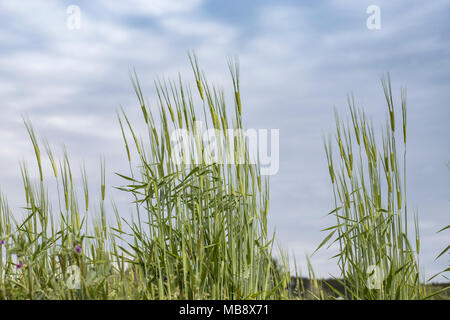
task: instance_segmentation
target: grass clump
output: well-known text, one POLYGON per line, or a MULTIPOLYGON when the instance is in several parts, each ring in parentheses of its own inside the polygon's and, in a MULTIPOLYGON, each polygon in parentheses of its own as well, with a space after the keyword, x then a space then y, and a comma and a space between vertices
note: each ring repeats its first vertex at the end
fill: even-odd
POLYGON ((407 206, 406 181, 407 110, 406 89, 401 90, 400 108, 395 104, 389 75, 381 79, 387 106, 386 124, 380 137, 376 137, 373 125, 362 109, 357 108, 353 97, 347 97, 351 119, 343 121, 336 112, 336 132, 334 141, 329 137, 325 142, 325 148, 334 195, 335 208, 330 214, 336 217, 336 224, 324 230, 329 233, 320 246, 337 243, 339 252, 336 256, 343 279, 344 292, 339 294, 355 299, 418 299, 424 296, 420 283, 418 255, 420 250, 420 243, 417 214, 412 223, 410 213, 407 206), (337 145, 338 157, 333 155, 333 145, 337 145), (399 123, 397 118, 399 112, 402 117, 399 123), (411 236, 410 225, 415 227, 411 236))
MULTIPOLYGON (((204 126, 225 133, 228 129, 243 130, 237 63, 229 62, 234 88, 234 122, 228 117, 223 90, 209 85, 204 75, 200 71, 195 57, 190 57, 195 76, 199 102, 203 107, 203 113, 199 113, 194 109, 195 99, 189 88, 181 81, 156 81, 159 117, 155 120, 154 113, 145 103, 137 77, 133 76, 133 84, 138 97, 148 132, 147 144, 135 139, 136 135, 125 113, 120 114, 119 121, 127 124, 139 160, 138 173, 133 170, 127 175, 120 175, 130 183, 120 189, 132 194, 137 204, 138 223, 130 225, 134 241, 130 254, 137 263, 140 283, 153 279, 150 285, 155 288, 143 290, 149 297, 168 298, 175 296, 189 299, 212 298, 217 299, 230 298, 239 299, 275 297, 283 293, 277 286, 282 279, 273 279, 275 269, 272 260, 272 241, 267 234, 268 190, 267 182, 260 175, 258 165, 250 164, 248 150, 244 149, 243 154, 235 153, 232 157, 244 156, 242 163, 234 165, 208 161, 206 142, 196 131, 198 121, 202 120, 204 126), (182 130, 195 137, 190 154, 183 154, 183 161, 175 161, 172 156, 174 147, 171 133, 175 130, 182 130), (156 120, 160 121, 160 129, 156 124, 156 120)), ((242 137, 225 137, 235 145, 240 145, 242 137)), ((125 137, 125 146, 128 151, 132 149, 125 137)))
POLYGON ((113 212, 108 212, 106 203, 105 162, 101 162, 101 187, 99 191, 96 215, 91 212, 93 207, 86 170, 81 168, 82 184, 80 190, 76 188, 68 155, 58 162, 47 142, 43 143, 53 174, 50 185, 44 173, 42 148, 29 121, 25 122, 35 153, 39 172, 39 181, 34 183, 25 164, 21 166, 26 203, 26 217, 17 222, 4 197, 0 197, 0 299, 275 299, 288 297, 289 274, 277 267, 272 258, 273 237, 267 232, 268 198, 268 182, 260 175, 259 164, 249 162, 249 152, 243 136, 227 137, 229 145, 222 150, 238 145, 234 153, 227 152, 227 156, 242 159, 234 164, 207 161, 205 142, 200 139, 194 140, 196 153, 186 153, 184 161, 178 162, 172 156, 171 132, 179 128, 195 135, 197 121, 202 120, 205 126, 226 132, 227 129, 243 130, 242 109, 239 86, 239 66, 234 60, 229 63, 234 91, 233 95, 234 109, 227 108, 224 92, 220 88, 210 85, 200 70, 195 56, 190 56, 198 95, 194 95, 189 86, 180 78, 175 81, 156 81, 157 100, 151 107, 146 103, 136 74, 132 74, 132 82, 138 99, 146 129, 147 141, 141 139, 123 109, 117 114, 130 169, 129 173, 119 173, 124 185, 117 188, 129 195, 134 219, 125 219, 113 203, 113 212), (116 215, 115 223, 108 222, 108 217, 116 215), (82 190, 81 197, 76 191, 82 190))

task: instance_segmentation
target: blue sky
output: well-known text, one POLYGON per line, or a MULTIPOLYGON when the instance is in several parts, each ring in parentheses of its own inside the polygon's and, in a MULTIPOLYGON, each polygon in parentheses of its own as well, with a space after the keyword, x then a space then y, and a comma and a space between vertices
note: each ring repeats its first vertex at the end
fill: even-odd
MULTIPOLYGON (((422 249, 422 266, 427 277, 449 265, 448 257, 434 261, 434 257, 449 243, 450 234, 436 234, 437 229, 449 224, 449 171, 446 166, 449 160, 450 42, 450 1, 280 1, 135 0, 118 2, 104 0, 90 1, 58 1, 46 0, 24 1, 0 0, 0 189, 7 194, 14 209, 23 204, 18 161, 24 159, 34 166, 32 150, 20 114, 28 114, 39 132, 55 146, 66 144, 75 165, 85 162, 94 184, 97 179, 99 157, 104 156, 111 172, 122 171, 125 159, 114 112, 121 104, 137 123, 140 113, 128 76, 128 69, 135 66, 150 102, 154 98, 153 81, 156 75, 177 76, 178 72, 190 79, 187 50, 195 50, 209 79, 230 88, 226 58, 234 53, 240 58, 242 97, 247 127, 280 129, 280 170, 271 180, 271 225, 276 228, 278 243, 296 257, 300 265, 305 264, 304 253, 311 254, 324 236, 319 230, 335 222, 324 215, 332 209, 331 189, 322 144, 322 135, 333 130, 333 108, 346 112, 346 94, 353 92, 358 102, 372 116, 376 127, 380 127, 385 115, 384 97, 379 80, 384 72, 390 71, 395 92, 399 95, 401 86, 407 86, 409 111, 408 172, 409 206, 418 210, 421 227, 422 249), (381 8, 381 30, 368 30, 366 8, 373 4, 381 8), (81 29, 69 30, 66 25, 68 5, 78 5, 81 10, 81 29)), ((320 252, 311 259, 319 275, 337 274, 335 263, 328 260, 334 250, 320 252)), ((120 181, 110 175, 109 185, 119 185, 120 181)), ((113 197, 125 203, 126 198, 111 191, 113 197)))

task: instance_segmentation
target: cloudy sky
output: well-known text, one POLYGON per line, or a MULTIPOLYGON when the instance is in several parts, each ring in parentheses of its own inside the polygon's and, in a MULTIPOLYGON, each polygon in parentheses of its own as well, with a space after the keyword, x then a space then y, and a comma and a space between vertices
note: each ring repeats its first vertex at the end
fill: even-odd
MULTIPOLYGON (((450 66, 450 1, 396 1, 366 0, 326 1, 260 0, 256 1, 160 0, 109 1, 105 0, 38 0, 30 1, 0 0, 0 186, 16 212, 23 203, 19 162, 22 158, 34 166, 32 149, 20 115, 28 115, 39 133, 47 137, 53 146, 66 145, 74 164, 85 162, 91 180, 97 180, 99 158, 104 155, 109 172, 122 171, 125 159, 114 111, 122 105, 133 120, 141 116, 128 76, 129 67, 136 67, 146 95, 150 101, 154 98, 153 81, 156 75, 176 76, 179 72, 188 79, 192 78, 186 52, 195 49, 201 65, 210 80, 227 87, 230 83, 226 62, 229 55, 238 55, 241 65, 241 85, 245 119, 249 128, 280 128, 280 170, 271 180, 271 226, 276 228, 278 243, 304 265, 304 254, 311 254, 324 236, 320 230, 335 222, 325 214, 332 209, 331 189, 322 144, 322 135, 333 130, 333 108, 346 112, 346 94, 353 92, 358 102, 373 117, 375 126, 380 127, 385 115, 385 102, 379 79, 384 72, 390 71, 395 91, 399 97, 401 86, 407 86, 409 107, 408 176, 409 206, 419 211, 422 243, 422 266, 427 277, 443 269, 449 262, 447 257, 434 261, 435 256, 449 243, 450 234, 435 234, 438 229, 449 224, 449 171, 446 165, 450 158, 449 134, 450 66), (377 5, 381 11, 381 30, 369 30, 366 25, 368 5, 377 5), (68 28, 68 8, 77 5, 81 14, 80 29, 68 28)), ((311 259, 319 276, 337 274, 336 262, 328 260, 335 252, 323 250, 311 259)), ((107 183, 117 186, 120 182, 111 174, 107 183)), ((113 194, 117 201, 127 201, 122 196, 113 194)))

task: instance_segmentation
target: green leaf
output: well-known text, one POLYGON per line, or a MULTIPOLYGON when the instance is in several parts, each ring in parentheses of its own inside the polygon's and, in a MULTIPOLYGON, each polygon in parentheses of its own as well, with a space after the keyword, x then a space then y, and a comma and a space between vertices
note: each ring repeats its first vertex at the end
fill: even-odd
POLYGON ((337 231, 335 230, 332 232, 326 237, 325 238, 322 242, 313 253, 313 255, 324 245, 327 243, 334 234, 337 231))

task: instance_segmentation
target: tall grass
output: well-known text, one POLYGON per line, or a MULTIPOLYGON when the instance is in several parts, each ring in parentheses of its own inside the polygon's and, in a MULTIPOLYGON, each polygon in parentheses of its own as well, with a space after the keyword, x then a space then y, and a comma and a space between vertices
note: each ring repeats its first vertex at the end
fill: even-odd
POLYGON ((418 299, 424 295, 420 285, 418 256, 420 249, 420 243, 417 214, 413 216, 413 223, 407 204, 406 180, 407 112, 406 89, 401 89, 400 104, 395 104, 389 74, 381 80, 387 106, 386 123, 383 132, 377 137, 372 123, 363 110, 357 107, 353 97, 348 97, 350 119, 343 121, 336 112, 336 132, 334 138, 328 137, 325 141, 325 148, 334 195, 335 209, 329 213, 335 216, 336 224, 324 230, 329 232, 319 247, 328 244, 337 244, 339 252, 336 256, 344 281, 345 295, 355 299, 418 299), (338 156, 333 155, 333 144, 337 149, 338 156))
MULTIPOLYGON (((243 153, 236 152, 227 156, 236 157, 243 156, 245 160, 235 165, 208 162, 206 143, 197 131, 197 121, 203 121, 204 126, 225 132, 230 128, 238 130, 243 128, 239 83, 239 71, 237 62, 230 61, 229 65, 234 91, 234 115, 229 116, 223 90, 214 86, 210 86, 198 66, 195 56, 190 56, 196 84, 197 98, 192 94, 190 88, 180 80, 167 82, 160 80, 156 81, 157 103, 151 108, 146 105, 140 85, 134 73, 132 79, 148 132, 147 144, 139 140, 124 111, 119 116, 123 135, 131 170, 128 175, 121 175, 129 184, 120 189, 130 193, 137 204, 138 222, 130 224, 133 237, 132 251, 128 252, 138 266, 135 270, 143 293, 146 297, 169 298, 175 296, 189 299, 208 298, 267 298, 282 295, 281 284, 289 279, 274 279, 275 271, 272 259, 272 238, 268 236, 267 225, 268 203, 268 183, 261 177, 258 165, 250 164, 248 151, 245 144, 243 153), (182 129, 196 137, 190 150, 196 150, 185 155, 184 161, 178 163, 172 156, 171 131, 182 129), (132 149, 139 160, 139 170, 134 170, 131 161, 132 149), (203 112, 198 113, 194 106, 198 103, 202 106, 203 112), (126 139, 125 127, 132 138, 131 143, 126 139), (160 120, 160 128, 155 124, 160 120), (156 109, 159 113, 155 120, 156 109)), ((243 143, 242 137, 227 137, 226 141, 237 146, 243 143)), ((123 234, 123 230, 117 230, 119 236, 123 234)))
POLYGON ((85 167, 80 170, 81 182, 78 186, 67 150, 58 158, 46 139, 38 139, 29 119, 24 120, 34 152, 37 169, 37 179, 29 172, 27 164, 23 162, 20 167, 23 182, 25 215, 22 220, 9 207, 5 196, 0 192, 0 299, 287 299, 303 297, 317 299, 344 297, 356 299, 413 299, 425 297, 420 282, 418 256, 420 246, 417 214, 412 223, 406 202, 406 89, 401 91, 401 122, 397 128, 399 108, 395 106, 389 77, 382 81, 388 107, 386 126, 378 140, 373 126, 363 110, 357 108, 353 98, 349 98, 350 119, 345 123, 336 113, 336 139, 324 141, 334 195, 336 224, 324 230, 330 232, 319 246, 335 243, 339 246, 338 261, 342 279, 335 279, 343 290, 316 279, 311 263, 307 257, 310 280, 290 276, 288 256, 282 253, 280 263, 273 259, 274 234, 268 233, 269 193, 268 180, 261 175, 259 163, 252 160, 252 151, 244 136, 243 108, 239 84, 239 66, 236 60, 229 60, 232 88, 231 105, 222 89, 208 82, 194 55, 189 55, 195 82, 192 86, 180 77, 174 80, 156 79, 155 84, 156 100, 149 106, 135 72, 129 74, 140 109, 142 126, 132 123, 123 108, 116 113, 129 171, 117 173, 123 183, 116 188, 129 197, 128 209, 133 213, 131 219, 123 214, 113 200, 109 203, 106 181, 107 173, 105 159, 100 160, 100 188, 93 193, 85 167), (218 159, 211 156, 208 144, 199 133, 199 121, 208 129, 213 129, 225 139, 219 139, 218 159), (195 138, 186 142, 187 151, 173 158, 175 145, 172 133, 181 130, 195 138), (338 158, 333 155, 333 144, 338 146, 338 158), (325 292, 324 283, 329 285, 334 293, 325 292))
POLYGON ((59 162, 46 140, 39 142, 30 121, 25 122, 35 153, 39 177, 37 182, 33 181, 25 164, 21 166, 26 206, 26 217, 18 222, 8 206, 5 197, 0 196, 0 298, 5 299, 267 299, 287 298, 289 274, 276 267, 272 257, 273 236, 268 235, 267 222, 269 195, 267 180, 261 177, 258 164, 248 162, 249 153, 242 137, 230 138, 230 144, 241 146, 241 151, 228 156, 245 158, 241 165, 208 163, 204 158, 205 147, 202 139, 196 139, 197 154, 187 154, 195 161, 178 163, 171 155, 170 131, 182 128, 195 134, 197 120, 202 120, 206 126, 217 129, 243 129, 242 112, 239 84, 239 67, 236 61, 229 62, 234 91, 232 96, 234 108, 230 110, 221 89, 208 83, 205 76, 200 70, 195 56, 190 56, 195 82, 194 90, 180 78, 175 81, 155 81, 158 100, 151 105, 146 104, 136 73, 131 76, 146 128, 147 140, 139 139, 139 134, 123 110, 118 113, 118 120, 130 169, 129 173, 120 173, 123 183, 118 189, 129 194, 130 206, 134 211, 133 220, 125 219, 113 203, 113 212, 107 212, 106 205, 105 162, 101 162, 101 186, 98 204, 93 206, 85 168, 81 168, 82 194, 77 194, 67 151, 59 162), (44 167, 45 156, 42 150, 46 153, 52 172, 52 178, 46 177, 44 167), (110 223, 108 218, 115 215, 115 223, 110 223), (94 214, 92 207, 99 208, 98 214, 94 214))

